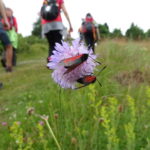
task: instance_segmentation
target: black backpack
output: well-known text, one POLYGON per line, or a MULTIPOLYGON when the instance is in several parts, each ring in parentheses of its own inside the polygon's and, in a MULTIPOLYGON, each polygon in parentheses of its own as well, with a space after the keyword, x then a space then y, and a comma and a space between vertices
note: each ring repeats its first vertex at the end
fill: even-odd
POLYGON ((85 33, 89 33, 93 32, 93 28, 94 26, 92 22, 85 22, 83 26, 84 30, 85 33))
POLYGON ((60 10, 59 11, 59 7, 56 1, 57 0, 46 0, 41 8, 41 17, 46 20, 52 20, 56 19, 59 14, 60 10))

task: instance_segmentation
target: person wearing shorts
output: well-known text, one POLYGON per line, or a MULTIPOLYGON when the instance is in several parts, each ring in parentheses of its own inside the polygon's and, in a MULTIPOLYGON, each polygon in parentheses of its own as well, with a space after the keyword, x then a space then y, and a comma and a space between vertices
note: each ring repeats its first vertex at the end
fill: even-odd
POLYGON ((3 45, 5 50, 6 50, 6 70, 7 72, 11 72, 12 70, 12 56, 13 52, 11 43, 7 34, 5 30, 6 28, 6 30, 10 28, 10 25, 7 19, 5 8, 5 7, 2 0, 0 0, 0 41, 1 41, 3 45), (1 19, 2 21, 2 17, 4 21, 4 24, 2 24, 1 19))

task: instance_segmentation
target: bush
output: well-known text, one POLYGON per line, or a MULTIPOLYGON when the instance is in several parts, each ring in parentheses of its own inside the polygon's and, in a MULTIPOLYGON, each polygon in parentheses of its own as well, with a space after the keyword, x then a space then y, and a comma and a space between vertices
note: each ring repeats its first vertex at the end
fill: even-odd
POLYGON ((98 26, 100 33, 101 38, 104 38, 109 37, 110 34, 108 25, 107 24, 106 22, 105 24, 101 25, 103 24, 99 24, 98 26))
POLYGON ((111 37, 114 38, 119 38, 123 37, 122 33, 120 29, 114 29, 112 33, 111 32, 111 37))
POLYGON ((145 35, 143 30, 137 26, 135 25, 133 24, 135 23, 132 23, 130 28, 126 31, 126 37, 130 39, 137 40, 139 40, 144 39, 145 35))
POLYGON ((31 46, 34 44, 38 44, 36 43, 41 44, 46 44, 46 40, 44 39, 38 38, 40 37, 34 36, 22 37, 22 35, 19 35, 18 51, 19 52, 29 52, 31 48, 31 46))
POLYGON ((146 38, 150 38, 150 28, 146 33, 146 38))

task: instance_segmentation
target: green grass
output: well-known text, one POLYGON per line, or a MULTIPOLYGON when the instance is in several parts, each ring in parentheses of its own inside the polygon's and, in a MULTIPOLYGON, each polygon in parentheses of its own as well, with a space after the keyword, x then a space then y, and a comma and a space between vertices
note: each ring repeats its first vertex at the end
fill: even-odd
POLYGON ((27 53, 18 54, 18 64, 13 73, 6 73, 1 66, 0 71, 0 80, 4 82, 4 87, 0 91, 0 122, 8 122, 7 126, 0 125, 0 149, 5 150, 14 150, 18 149, 19 145, 23 146, 19 149, 50 150, 57 150, 57 147, 52 137, 49 133, 46 125, 42 126, 42 130, 38 128, 39 121, 42 119, 36 115, 48 115, 50 124, 62 149, 63 150, 128 150, 141 150, 146 147, 150 146, 147 141, 150 137, 150 127, 149 123, 150 119, 150 105, 148 105, 148 98, 146 94, 147 88, 150 84, 150 45, 148 41, 138 42, 112 41, 103 41, 96 49, 97 54, 99 55, 98 60, 108 67, 97 77, 103 86, 101 88, 97 82, 95 84, 78 90, 68 90, 60 89, 58 85, 51 79, 51 71, 46 68, 46 61, 47 51, 45 45, 37 44, 32 45, 31 51, 27 53), (28 115, 27 111, 29 107, 34 107, 34 115, 28 115), (132 106, 126 95, 130 95, 134 100, 132 106), (139 71, 141 77, 133 76, 133 71, 139 71), (11 128, 15 121, 20 121, 20 125, 14 125, 13 131, 11 128), (15 142, 22 137, 23 139, 22 143, 17 143, 15 142), (115 97, 117 103, 113 103, 111 97, 115 97), (11 134, 16 132, 20 137, 11 134), (116 145, 112 144, 118 139, 119 139, 116 145), (137 80, 141 78, 144 80, 137 80))

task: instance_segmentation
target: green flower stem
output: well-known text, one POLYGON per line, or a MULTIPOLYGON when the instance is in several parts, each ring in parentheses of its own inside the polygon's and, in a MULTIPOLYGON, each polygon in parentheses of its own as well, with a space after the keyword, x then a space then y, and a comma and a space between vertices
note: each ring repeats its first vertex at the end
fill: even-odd
POLYGON ((57 140, 51 127, 47 119, 44 119, 46 123, 46 124, 48 127, 49 131, 51 134, 53 138, 56 143, 57 146, 59 150, 61 150, 61 148, 57 140))

